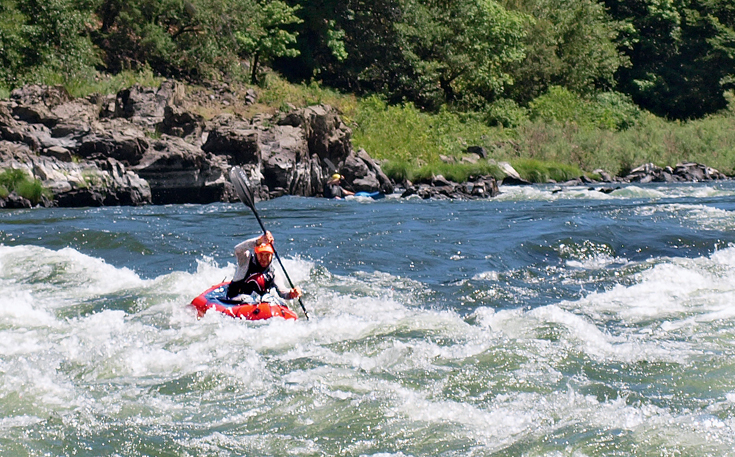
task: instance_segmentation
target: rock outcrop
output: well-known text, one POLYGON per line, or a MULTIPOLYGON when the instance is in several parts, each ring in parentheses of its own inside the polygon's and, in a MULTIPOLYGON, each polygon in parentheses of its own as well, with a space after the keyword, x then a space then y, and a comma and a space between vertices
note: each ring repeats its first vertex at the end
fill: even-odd
MULTIPOLYGON (((133 86, 113 95, 95 95, 85 98, 73 98, 62 88, 32 85, 13 91, 9 99, 0 102, 0 169, 23 169, 53 193, 53 199, 43 200, 43 204, 67 206, 131 205, 236 201, 237 196, 227 177, 232 166, 241 166, 248 174, 255 198, 261 200, 287 195, 320 196, 326 181, 333 172, 343 174, 351 191, 394 193, 394 184, 365 150, 354 150, 351 143, 351 131, 334 108, 326 105, 311 106, 273 115, 259 114, 249 120, 232 113, 220 114, 207 121, 198 111, 204 102, 230 106, 236 103, 246 106, 255 102, 257 95, 252 89, 243 96, 236 95, 225 85, 215 88, 216 93, 197 99, 178 82, 164 81, 159 88, 133 86)), ((401 182, 403 197, 470 199, 495 197, 499 192, 498 183, 493 176, 474 176, 464 183, 451 182, 440 175, 417 183, 401 182)), ((701 164, 685 163, 672 168, 645 164, 633 170, 625 177, 613 177, 601 170, 595 170, 603 182, 670 182, 727 179, 721 172, 701 164)), ((506 162, 495 163, 505 175, 502 185, 529 184, 506 162)), ((460 162, 473 164, 480 160, 492 161, 483 146, 471 146, 460 162)), ((16 194, 0 200, 0 207, 26 207, 31 203, 16 194)), ((584 176, 563 185, 581 185, 593 182, 584 176)), ((454 164, 455 158, 442 156, 442 160, 454 164)))
POLYGON ((494 177, 490 176, 486 176, 470 177, 468 181, 464 183, 459 183, 453 182, 439 175, 426 182, 416 184, 410 183, 406 183, 406 189, 401 196, 405 198, 413 196, 417 196, 423 199, 478 199, 494 197, 499 194, 498 184, 494 177))
MULTIPOLYGON (((190 107, 183 85, 167 80, 158 89, 135 86, 121 91, 115 96, 94 95, 84 99, 74 99, 61 88, 33 85, 13 91, 9 100, 0 102, 0 168, 24 168, 54 193, 53 204, 65 206, 162 204, 173 203, 207 203, 217 201, 235 201, 237 197, 227 178, 231 166, 243 166, 252 178, 251 184, 258 199, 266 199, 284 195, 319 196, 329 175, 336 171, 346 175, 358 190, 392 192, 394 185, 364 150, 354 151, 350 143, 351 132, 334 108, 324 105, 308 107, 273 116, 261 115, 249 120, 230 114, 220 115, 208 122, 190 107)), ((251 103, 257 96, 249 91, 245 101, 251 103)))
POLYGON ((648 163, 631 170, 623 179, 627 182, 636 182, 640 183, 655 182, 697 182, 727 179, 727 176, 717 170, 702 164, 694 163, 682 163, 678 164, 673 168, 669 166, 663 168, 657 166, 652 163, 648 163))

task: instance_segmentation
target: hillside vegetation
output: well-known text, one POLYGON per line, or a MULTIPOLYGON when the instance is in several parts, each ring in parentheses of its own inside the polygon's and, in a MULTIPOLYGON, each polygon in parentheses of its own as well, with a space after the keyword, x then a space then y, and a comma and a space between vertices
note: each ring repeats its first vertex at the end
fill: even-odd
POLYGON ((440 174, 459 181, 472 174, 499 174, 492 161, 476 160, 467 147, 483 147, 490 159, 508 161, 532 181, 560 180, 601 169, 619 175, 647 161, 662 166, 689 160, 704 163, 730 175, 735 174, 735 111, 732 92, 735 87, 735 4, 728 0, 684 0, 670 3, 656 0, 381 0, 370 2, 351 0, 48 0, 8 0, 0 3, 0 96, 7 97, 12 89, 28 83, 63 84, 72 95, 81 96, 94 92, 111 93, 135 83, 154 86, 164 78, 177 78, 199 88, 219 80, 239 89, 257 88, 259 99, 244 115, 324 102, 337 106, 353 129, 355 146, 365 148, 396 179, 416 179, 440 174))

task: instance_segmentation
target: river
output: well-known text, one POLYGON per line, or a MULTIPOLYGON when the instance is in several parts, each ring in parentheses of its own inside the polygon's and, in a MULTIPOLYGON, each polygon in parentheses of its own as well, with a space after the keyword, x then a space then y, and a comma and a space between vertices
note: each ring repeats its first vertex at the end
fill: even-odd
POLYGON ((256 204, 264 225, 275 234, 277 249, 291 278, 302 287, 310 320, 246 322, 210 311, 199 321, 189 303, 197 294, 234 274, 233 245, 260 232, 251 210, 241 204, 0 210, 0 456, 323 456, 734 456, 735 445, 735 182, 720 183, 626 185, 608 194, 580 186, 561 190, 558 186, 503 187, 500 197, 479 201, 428 201, 396 198, 335 201, 287 196, 256 204))

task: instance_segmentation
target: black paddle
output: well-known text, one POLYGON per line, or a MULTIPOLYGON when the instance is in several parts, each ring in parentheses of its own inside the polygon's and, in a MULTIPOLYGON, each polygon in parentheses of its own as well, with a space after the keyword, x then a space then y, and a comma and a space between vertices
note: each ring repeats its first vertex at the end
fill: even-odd
MULTIPOLYGON (((261 228, 265 234, 266 230, 261 220, 255 207, 254 200, 250 189, 247 183, 248 181, 246 174, 238 165, 232 168, 230 174, 230 178, 241 201, 252 210, 261 228)), ((273 245, 274 253, 292 289, 295 287, 288 274, 274 246, 273 245)), ((298 299, 300 305, 307 320, 310 318, 300 297, 298 299)))
POLYGON ((338 173, 338 170, 334 163, 329 160, 329 159, 325 157, 323 160, 326 165, 328 166, 329 172, 330 175, 336 173, 338 173))

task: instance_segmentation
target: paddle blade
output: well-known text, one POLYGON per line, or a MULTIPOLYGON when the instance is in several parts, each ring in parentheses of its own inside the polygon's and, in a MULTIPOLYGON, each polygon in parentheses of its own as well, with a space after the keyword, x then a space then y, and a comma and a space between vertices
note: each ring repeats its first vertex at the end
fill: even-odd
POLYGON ((329 172, 330 175, 338 172, 337 167, 334 165, 335 164, 328 159, 326 157, 322 159, 325 164, 327 165, 329 172))
POLYGON ((244 171, 238 166, 234 166, 230 172, 230 179, 240 199, 244 204, 252 209, 255 209, 253 196, 247 183, 248 179, 244 171))

